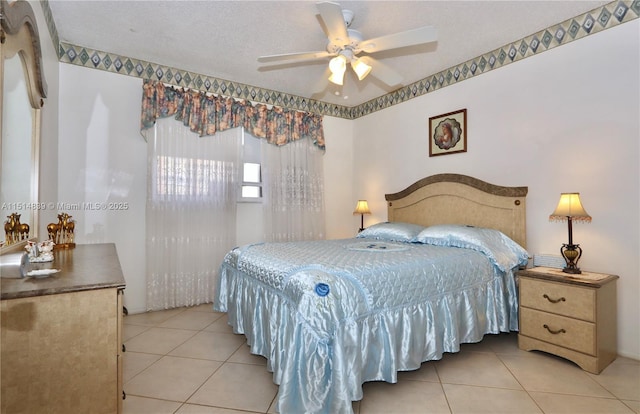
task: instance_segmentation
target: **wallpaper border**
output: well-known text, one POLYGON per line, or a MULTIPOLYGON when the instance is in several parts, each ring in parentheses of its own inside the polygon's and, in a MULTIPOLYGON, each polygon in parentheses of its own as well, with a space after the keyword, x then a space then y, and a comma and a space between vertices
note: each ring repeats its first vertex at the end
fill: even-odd
POLYGON ((111 53, 92 49, 59 41, 58 32, 47 0, 40 2, 60 62, 146 79, 157 80, 173 85, 245 100, 347 119, 355 119, 497 69, 554 48, 636 19, 640 16, 640 0, 617 0, 513 42, 462 63, 426 77, 394 91, 353 107, 342 106, 214 77, 111 53))

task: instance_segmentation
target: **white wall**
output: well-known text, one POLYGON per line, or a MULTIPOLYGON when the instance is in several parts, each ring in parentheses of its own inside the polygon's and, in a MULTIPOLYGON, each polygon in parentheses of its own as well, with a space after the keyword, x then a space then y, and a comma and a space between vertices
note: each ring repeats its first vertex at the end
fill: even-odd
POLYGON ((352 172, 354 159, 353 146, 353 122, 345 119, 328 117, 324 117, 323 126, 325 135, 326 147, 324 158, 325 203, 326 217, 326 234, 328 239, 349 238, 355 235, 360 227, 359 216, 353 216, 353 211, 360 193, 359 189, 354 189, 352 182, 352 172))
POLYGON ((362 196, 369 199, 373 214, 371 222, 387 220, 384 194, 399 191, 418 179, 433 174, 449 172, 471 175, 492 183, 510 186, 528 186, 527 211, 528 250, 532 253, 547 253, 558 255, 561 244, 567 241, 567 223, 549 223, 548 216, 555 208, 561 192, 580 192, 585 209, 593 218, 593 223, 574 225, 574 239, 585 251, 579 264, 584 270, 618 274, 618 348, 621 355, 640 358, 640 334, 638 317, 640 313, 639 236, 640 223, 639 120, 640 106, 639 21, 636 20, 421 97, 356 120, 354 128, 354 188, 364 188, 362 196), (428 157, 428 117, 467 108, 468 136, 468 152, 434 157, 428 157))
MULTIPOLYGON (((359 228, 359 217, 351 214, 358 198, 368 199, 373 214, 365 217, 365 227, 386 219, 385 193, 398 191, 419 178, 436 173, 449 172, 468 174, 500 185, 528 185, 528 248, 531 253, 556 253, 567 236, 566 225, 547 221, 562 191, 580 191, 586 209, 593 217, 592 224, 575 226, 574 239, 586 250, 579 264, 587 270, 616 273, 621 277, 618 284, 619 353, 640 359, 640 335, 637 316, 640 312, 639 239, 639 95, 638 21, 636 20, 379 112, 352 121, 325 116, 324 124, 327 149, 325 156, 325 192, 328 238, 351 237, 359 228), (428 117, 462 108, 468 108, 468 153, 428 158, 428 117), (624 213, 613 212, 620 205, 624 206, 624 213)), ((60 202, 103 201, 129 202, 128 211, 80 211, 73 214, 78 221, 78 242, 116 242, 127 284, 125 303, 131 313, 145 311, 144 238, 144 218, 146 185, 146 146, 138 131, 141 93, 141 80, 61 63, 60 68, 58 196, 60 202)))
POLYGON ((79 205, 78 211, 71 208, 63 210, 71 215, 76 222, 76 243, 115 243, 126 282, 124 301, 129 311, 133 313, 145 311, 146 295, 145 272, 145 214, 147 171, 146 143, 139 132, 142 83, 140 79, 64 64, 60 64, 60 88, 58 170, 58 202, 70 206, 79 205), (81 203, 107 203, 107 209, 96 209, 95 206, 81 203))

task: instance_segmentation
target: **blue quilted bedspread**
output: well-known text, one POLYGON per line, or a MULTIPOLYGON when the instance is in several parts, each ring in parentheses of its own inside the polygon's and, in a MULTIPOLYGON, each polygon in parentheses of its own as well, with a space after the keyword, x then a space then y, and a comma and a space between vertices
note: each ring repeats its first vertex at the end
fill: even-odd
MULTIPOLYGON (((308 242, 255 244, 237 248, 228 253, 221 268, 214 309, 227 313, 235 332, 245 334, 253 352, 265 356, 279 388, 278 409, 284 413, 329 413, 352 412, 351 402, 362 398, 362 383, 374 380, 397 382, 397 371, 418 369, 423 361, 441 358, 443 352, 458 352, 460 343, 481 341, 483 334, 517 330, 517 297, 512 271, 504 272, 480 251, 463 248, 359 238, 308 242)), ((521 263, 515 258, 514 268, 521 263)))

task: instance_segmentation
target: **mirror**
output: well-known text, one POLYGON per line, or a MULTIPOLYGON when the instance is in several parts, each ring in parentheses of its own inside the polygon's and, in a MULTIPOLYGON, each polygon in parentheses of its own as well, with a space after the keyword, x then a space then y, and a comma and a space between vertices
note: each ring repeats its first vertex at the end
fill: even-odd
POLYGON ((0 205, 2 212, 3 231, 0 238, 3 243, 2 252, 22 247, 28 239, 38 238, 38 215, 40 205, 38 201, 40 116, 40 109, 46 96, 46 85, 42 76, 42 67, 39 37, 35 16, 29 2, 22 0, 11 2, 0 0, 1 31, 0 38, 2 45, 0 52, 0 94, 2 98, 0 109, 0 130, 1 134, 0 149, 0 205))

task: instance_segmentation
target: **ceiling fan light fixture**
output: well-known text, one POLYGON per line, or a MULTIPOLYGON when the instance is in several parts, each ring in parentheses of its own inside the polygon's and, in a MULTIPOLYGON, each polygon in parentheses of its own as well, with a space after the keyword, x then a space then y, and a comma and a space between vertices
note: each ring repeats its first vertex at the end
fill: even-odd
POLYGON ((356 74, 359 80, 363 80, 371 71, 372 67, 364 62, 360 59, 356 59, 351 62, 351 64, 352 68, 356 74))
POLYGON ((341 54, 331 59, 329 63, 329 68, 332 74, 335 74, 344 73, 346 69, 346 65, 347 61, 346 57, 341 54))
POLYGON ((403 78, 397 71, 368 55, 380 52, 433 42, 437 42, 437 29, 431 26, 425 26, 371 38, 364 40, 362 33, 350 27, 355 15, 353 11, 342 9, 340 5, 333 0, 319 0, 316 4, 323 29, 327 38, 326 46, 324 51, 291 53, 259 57, 258 62, 295 61, 302 62, 312 60, 330 58, 329 67, 331 73, 328 80, 337 85, 343 85, 347 64, 351 64, 353 70, 359 80, 363 80, 372 70, 375 65, 375 78, 390 87, 396 87, 401 85, 403 78), (368 56, 357 57, 362 51, 368 56))
POLYGON ((329 61, 329 67, 331 74, 328 80, 335 84, 339 85, 343 85, 344 76, 346 69, 347 60, 346 56, 340 54, 329 61))
POLYGON ((342 86, 343 84, 345 71, 340 72, 332 73, 328 79, 331 82, 337 85, 338 85, 342 86))

